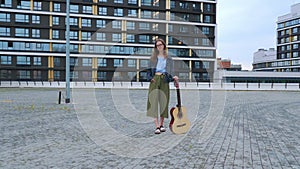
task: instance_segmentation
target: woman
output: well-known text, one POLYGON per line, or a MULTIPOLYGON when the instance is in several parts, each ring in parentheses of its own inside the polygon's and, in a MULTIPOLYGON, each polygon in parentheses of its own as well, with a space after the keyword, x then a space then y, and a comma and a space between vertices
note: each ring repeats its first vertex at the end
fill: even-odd
POLYGON ((168 114, 169 94, 170 93, 169 88, 169 82, 176 80, 178 80, 178 76, 172 76, 173 72, 173 62, 171 58, 167 56, 166 49, 166 43, 161 39, 156 39, 154 49, 150 61, 150 68, 147 73, 147 77, 150 83, 148 94, 147 111, 147 116, 154 118, 155 126, 156 124, 155 134, 159 134, 166 131, 166 129, 164 126, 164 118, 168 118, 168 114))

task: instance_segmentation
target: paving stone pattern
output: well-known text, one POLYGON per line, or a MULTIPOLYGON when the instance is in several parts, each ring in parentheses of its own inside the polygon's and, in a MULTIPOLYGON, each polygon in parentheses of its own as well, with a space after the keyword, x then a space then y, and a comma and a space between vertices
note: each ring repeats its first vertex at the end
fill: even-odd
MULTIPOLYGON (((206 140, 199 141, 199 137, 205 128, 204 124, 209 116, 209 112, 214 106, 211 99, 214 92, 205 90, 189 91, 185 93, 192 95, 196 92, 199 93, 199 108, 195 119, 190 119, 193 123, 189 132, 182 136, 182 140, 166 151, 152 156, 137 158, 115 154, 102 146, 96 143, 83 127, 83 122, 79 120, 76 108, 77 103, 67 104, 58 104, 58 89, 23 89, 19 88, 11 89, 0 88, 0 167, 9 169, 16 168, 99 168, 123 168, 127 169, 136 168, 242 168, 265 168, 300 169, 300 92, 267 91, 213 91, 217 93, 223 92, 225 99, 219 116, 221 120, 211 126, 216 126, 206 140)), ((95 95, 103 116, 108 124, 115 130, 129 137, 136 138, 175 138, 167 126, 167 132, 154 136, 154 122, 137 123, 121 115, 114 104, 111 89, 95 89, 95 95)), ((137 110, 143 112, 146 106, 147 90, 128 90, 129 98, 137 110)), ((176 104, 175 92, 171 91, 171 106, 176 104)), ((153 143, 154 147, 170 143, 165 141, 153 143)), ((102 127, 95 130, 105 133, 102 127)), ((87 112, 91 110, 87 104, 87 112)), ((112 142, 117 141, 112 138, 112 142)))

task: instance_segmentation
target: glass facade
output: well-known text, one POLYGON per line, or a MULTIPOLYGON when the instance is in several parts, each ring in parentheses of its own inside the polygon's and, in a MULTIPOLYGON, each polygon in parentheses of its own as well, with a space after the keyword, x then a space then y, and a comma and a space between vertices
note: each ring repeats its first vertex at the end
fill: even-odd
MULTIPOLYGON (((71 41, 70 48, 71 81, 110 81, 114 80, 127 81, 146 81, 146 71, 154 45, 153 42, 157 37, 166 40, 168 53, 173 59, 176 74, 184 81, 208 81, 213 77, 214 67, 216 60, 215 34, 216 26, 216 1, 198 0, 193 1, 157 0, 98 0, 84 1, 70 0, 70 37, 71 41)), ((34 0, 20 0, 16 1, 8 0, 2 0, 0 6, 0 70, 1 74, 0 80, 30 80, 65 81, 66 23, 65 13, 66 7, 66 2, 53 0, 46 1, 34 0), (41 10, 46 13, 40 14, 41 10)), ((294 51, 289 57, 299 56, 294 51)), ((297 42, 298 37, 292 37, 297 42)), ((292 48, 298 48, 295 44, 292 48)), ((291 30, 297 33, 298 30, 291 30)))

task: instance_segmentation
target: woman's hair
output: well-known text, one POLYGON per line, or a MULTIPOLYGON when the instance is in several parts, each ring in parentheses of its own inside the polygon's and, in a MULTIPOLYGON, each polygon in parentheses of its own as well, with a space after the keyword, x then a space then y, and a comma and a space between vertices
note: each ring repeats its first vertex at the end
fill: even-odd
POLYGON ((158 54, 159 54, 159 52, 156 45, 158 43, 156 42, 161 42, 164 46, 164 54, 163 52, 164 57, 167 57, 166 46, 166 44, 164 40, 159 38, 155 40, 155 44, 152 54, 151 59, 150 57, 151 62, 156 62, 158 54))

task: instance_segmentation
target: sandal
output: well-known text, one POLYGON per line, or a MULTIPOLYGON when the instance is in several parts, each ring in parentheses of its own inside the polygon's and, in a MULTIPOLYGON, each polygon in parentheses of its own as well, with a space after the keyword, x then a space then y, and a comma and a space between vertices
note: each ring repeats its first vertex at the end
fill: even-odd
POLYGON ((161 132, 159 127, 157 127, 155 131, 155 134, 160 134, 160 132, 161 132))
POLYGON ((161 132, 165 132, 166 130, 167 129, 163 126, 160 126, 160 130, 161 132))

